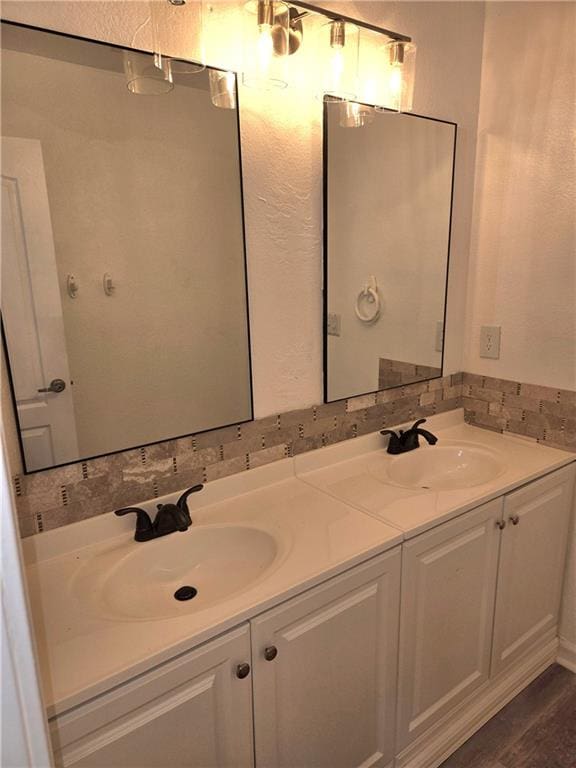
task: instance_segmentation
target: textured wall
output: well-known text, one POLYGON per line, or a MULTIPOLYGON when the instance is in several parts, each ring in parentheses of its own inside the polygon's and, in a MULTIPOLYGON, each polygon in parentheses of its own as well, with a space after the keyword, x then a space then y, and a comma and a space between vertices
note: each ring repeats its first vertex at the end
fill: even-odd
MULTIPOLYGON (((240 89, 248 255, 251 304, 255 410, 258 417, 322 402, 321 220, 321 103, 291 87, 277 94, 240 89)), ((414 108, 417 112, 456 121, 459 129, 447 341, 447 373, 461 370, 462 331, 465 301, 464 290, 468 256, 484 10, 482 3, 359 2, 326 4, 345 13, 410 34, 420 45, 414 108)), ((129 45, 148 12, 147 4, 137 2, 4 2, 4 17, 129 45)), ((144 30, 138 36, 138 45, 145 45, 144 30)))
POLYGON ((576 4, 563 2, 487 3, 479 124, 474 223, 469 294, 470 311, 465 369, 475 373, 568 389, 576 389, 576 153, 573 134, 576 111, 576 4), (502 354, 498 361, 480 359, 478 353, 480 325, 502 325, 502 354))

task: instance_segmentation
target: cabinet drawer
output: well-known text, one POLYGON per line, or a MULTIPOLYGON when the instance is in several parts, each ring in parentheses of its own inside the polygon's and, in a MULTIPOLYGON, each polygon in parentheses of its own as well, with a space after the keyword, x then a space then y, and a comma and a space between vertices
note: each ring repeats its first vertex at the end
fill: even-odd
POLYGON ((87 768, 203 768, 250 768, 253 763, 252 734, 251 678, 239 679, 236 675, 237 665, 250 660, 249 626, 245 624, 195 650, 157 668, 51 721, 51 734, 57 765, 87 768))

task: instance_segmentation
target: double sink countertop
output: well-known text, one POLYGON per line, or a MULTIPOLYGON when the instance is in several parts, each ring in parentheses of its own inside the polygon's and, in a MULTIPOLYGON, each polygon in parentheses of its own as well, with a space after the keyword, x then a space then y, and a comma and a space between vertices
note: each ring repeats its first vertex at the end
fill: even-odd
MULTIPOLYGON (((573 454, 467 425, 460 410, 429 418, 425 426, 439 438, 437 446, 423 445, 416 451, 396 457, 386 454, 386 439, 376 433, 213 482, 188 500, 193 523, 190 530, 140 544, 133 540, 134 518, 119 518, 110 513, 25 539, 23 545, 46 704, 50 716, 66 711, 288 599, 440 523, 576 460, 573 454), (463 461, 480 456, 480 468, 494 476, 471 487, 456 488, 467 469, 442 473, 435 489, 435 462, 442 460, 438 447, 453 452, 464 448, 463 461), (198 587, 198 595, 190 602, 174 601, 173 592, 183 584, 198 587), (416 470, 422 462, 426 472, 406 472, 399 459, 419 453, 416 470), (415 483, 419 487, 407 487, 407 479, 415 483)), ((138 505, 152 513, 158 503, 176 500, 178 493, 138 505)), ((483 478, 472 470, 471 482, 483 478)))

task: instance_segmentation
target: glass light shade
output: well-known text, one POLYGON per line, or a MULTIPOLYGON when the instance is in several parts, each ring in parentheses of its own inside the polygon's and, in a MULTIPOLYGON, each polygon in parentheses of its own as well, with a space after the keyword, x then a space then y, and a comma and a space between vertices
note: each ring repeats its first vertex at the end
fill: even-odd
POLYGON ((243 82, 246 86, 268 90, 272 88, 284 88, 287 84, 287 64, 289 45, 289 8, 285 3, 274 0, 251 0, 244 6, 243 17, 243 82))
POLYGON ((416 46, 411 43, 393 41, 383 46, 384 62, 382 74, 382 85, 378 102, 378 110, 390 110, 398 112, 412 111, 415 73, 416 46))
POLYGON ((340 116, 339 123, 340 127, 349 128, 356 128, 363 127, 372 123, 374 116, 374 111, 373 107, 359 103, 347 101, 340 104, 340 116))
POLYGON ((152 44, 154 52, 163 57, 168 57, 172 60, 171 69, 173 73, 190 74, 201 71, 205 69, 205 58, 203 32, 203 3, 199 0, 187 0, 183 3, 174 3, 169 0, 150 0, 149 5, 152 30, 152 44))
POLYGON ((209 69, 209 79, 211 100, 214 106, 227 109, 236 109, 236 76, 234 72, 214 69, 209 69))
POLYGON ((320 74, 321 84, 319 97, 326 101, 352 100, 357 97, 358 79, 359 30, 357 26, 341 20, 333 20, 320 26, 319 35, 320 66, 321 70, 320 74))
POLYGON ((145 54, 134 51, 124 51, 124 68, 127 87, 130 92, 137 95, 161 95, 169 92, 174 88, 171 66, 171 60, 155 54, 145 54))

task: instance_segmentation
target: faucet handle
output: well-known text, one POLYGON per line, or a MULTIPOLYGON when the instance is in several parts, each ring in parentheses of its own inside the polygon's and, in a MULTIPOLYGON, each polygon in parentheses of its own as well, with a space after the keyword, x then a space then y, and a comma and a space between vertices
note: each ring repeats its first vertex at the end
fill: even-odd
POLYGON ((128 507, 115 510, 114 514, 118 516, 123 516, 129 513, 135 513, 137 517, 136 524, 135 539, 140 541, 139 537, 143 535, 145 536, 153 530, 153 524, 147 512, 141 508, 133 507, 128 507))
POLYGON ((402 432, 401 430, 399 435, 392 430, 387 429, 379 431, 382 436, 390 435, 387 450, 388 454, 397 454, 402 452, 402 446, 401 442, 402 432))
POLYGON ((187 501, 189 496, 193 493, 199 492, 204 488, 203 484, 198 484, 188 489, 181 495, 175 505, 190 518, 187 501))

